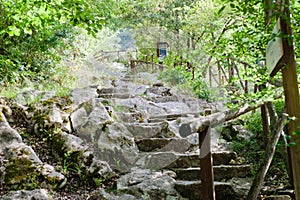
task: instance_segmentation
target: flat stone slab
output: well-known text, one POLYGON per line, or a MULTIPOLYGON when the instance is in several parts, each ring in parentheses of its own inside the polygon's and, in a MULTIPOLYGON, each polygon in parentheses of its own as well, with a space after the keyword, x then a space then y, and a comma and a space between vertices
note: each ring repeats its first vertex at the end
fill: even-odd
MULTIPOLYGON (((183 168, 196 167, 200 167, 200 159, 199 154, 195 153, 191 154, 183 154, 179 155, 178 153, 179 158, 176 160, 177 161, 172 163, 167 167, 174 168, 183 168)), ((235 152, 227 151, 223 152, 212 152, 213 164, 214 165, 222 165, 229 164, 231 160, 235 160, 237 157, 235 152)))
POLYGON ((101 93, 100 95, 99 93, 99 98, 104 98, 109 99, 114 98, 123 99, 127 99, 131 97, 132 95, 128 93, 101 93))
MULTIPOLYGON (((248 176, 251 175, 251 166, 249 165, 219 165, 213 167, 214 177, 215 181, 219 181, 223 179, 229 179, 235 177, 243 178, 248 176)), ((196 168, 189 168, 177 169, 173 169, 177 175, 176 179, 183 180, 199 180, 201 179, 201 175, 200 168, 198 167, 196 168)))
POLYGON ((128 89, 126 88, 117 88, 111 87, 113 88, 98 88, 97 91, 98 94, 105 94, 120 93, 128 93, 128 89))
POLYGON ((148 152, 153 151, 158 151, 162 152, 171 151, 182 153, 186 152, 189 148, 191 144, 185 139, 177 138, 145 138, 147 139, 143 139, 137 140, 135 141, 140 151, 148 152))
POLYGON ((12 191, 5 195, 1 196, 0 200, 30 200, 34 199, 41 200, 53 200, 48 191, 44 189, 38 189, 34 190, 24 190, 12 191))
MULTIPOLYGON (((202 197, 201 190, 201 181, 177 181, 175 184, 174 188, 184 197, 188 198, 192 200, 206 200, 202 197)), ((215 188, 216 199, 219 200, 238 200, 243 199, 240 194, 236 193, 234 189, 232 184, 224 182, 214 182, 215 188)))
POLYGON ((167 138, 168 137, 174 137, 175 135, 174 133, 170 132, 168 128, 169 124, 166 122, 160 122, 158 123, 126 123, 124 124, 134 137, 136 139, 143 139, 150 138, 163 137, 167 138))
MULTIPOLYGON (((145 153, 145 154, 141 156, 139 165, 142 165, 143 168, 156 169, 168 169, 181 168, 200 167, 200 159, 199 154, 195 153, 191 154, 184 154, 172 152, 151 152, 149 153, 145 153)), ((229 164, 231 160, 236 158, 236 154, 233 152, 226 152, 228 151, 224 152, 212 153, 213 161, 213 166, 229 164)))
POLYGON ((151 122, 155 122, 165 120, 170 121, 178 119, 176 118, 184 117, 188 117, 192 115, 196 117, 197 116, 199 116, 199 113, 188 112, 186 113, 167 114, 163 115, 150 116, 150 117, 149 121, 151 122))
POLYGON ((175 102, 179 101, 179 98, 176 96, 164 96, 162 97, 152 97, 151 100, 152 101, 155 103, 162 103, 171 102, 175 102))

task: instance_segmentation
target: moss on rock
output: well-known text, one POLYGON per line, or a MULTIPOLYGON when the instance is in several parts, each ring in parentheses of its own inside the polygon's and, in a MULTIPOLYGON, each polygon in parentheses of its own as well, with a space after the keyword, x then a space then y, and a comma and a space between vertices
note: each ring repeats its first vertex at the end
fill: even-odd
POLYGON ((18 157, 20 158, 15 158, 10 160, 10 161, 6 167, 4 174, 4 180, 6 185, 11 189, 36 189, 38 186, 38 180, 40 176, 40 175, 36 170, 36 168, 31 161, 26 158, 18 157))

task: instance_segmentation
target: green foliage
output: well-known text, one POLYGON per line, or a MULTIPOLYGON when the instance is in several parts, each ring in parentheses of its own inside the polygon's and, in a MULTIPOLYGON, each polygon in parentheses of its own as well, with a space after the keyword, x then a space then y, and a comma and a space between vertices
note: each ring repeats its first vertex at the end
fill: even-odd
POLYGON ((263 131, 262 122, 262 120, 260 112, 256 111, 255 112, 251 112, 251 113, 245 116, 244 120, 245 128, 250 131, 256 135, 261 135, 263 131))
POLYGON ((273 102, 275 103, 273 103, 277 114, 279 117, 281 115, 284 109, 285 105, 285 104, 284 100, 280 99, 277 100, 273 102))
POLYGON ((165 70, 160 73, 158 78, 163 80, 170 84, 172 86, 178 85, 179 84, 183 84, 187 82, 188 80, 186 76, 187 75, 184 70, 183 71, 181 67, 167 67, 169 68, 165 70))
MULTIPOLYGON (((169 67, 165 70, 160 73, 158 78, 163 80, 168 83, 172 86, 178 86, 189 85, 191 88, 193 92, 196 97, 208 100, 212 99, 211 93, 208 88, 206 82, 200 77, 202 76, 196 76, 193 80, 193 77, 192 72, 188 71, 184 66, 179 66, 175 67, 169 67)), ((166 58, 166 63, 171 63, 171 66, 174 62, 174 60, 168 60, 171 58, 169 57, 166 58)))
POLYGON ((47 80, 55 74, 57 69, 56 66, 60 60, 60 56, 57 50, 66 48, 70 46, 75 34, 72 27, 77 26, 85 28, 89 33, 94 34, 108 22, 112 11, 106 6, 110 5, 113 7, 113 1, 85 1, 81 0, 63 1, 53 1, 55 0, 45 1, 40 0, 34 1, 16 0, 18 1, 0 1, 0 25, 1 29, 0 34, 0 85, 3 87, 18 83, 22 88, 29 82, 41 82, 47 80))
POLYGON ((193 80, 192 81, 192 87, 194 91, 194 92, 198 98, 205 99, 211 101, 212 99, 212 95, 207 85, 204 80, 200 77, 198 77, 193 80))

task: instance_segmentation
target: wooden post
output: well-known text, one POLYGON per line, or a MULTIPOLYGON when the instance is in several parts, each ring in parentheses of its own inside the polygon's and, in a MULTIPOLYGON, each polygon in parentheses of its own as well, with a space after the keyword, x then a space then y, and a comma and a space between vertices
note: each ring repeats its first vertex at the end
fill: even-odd
POLYGON ((195 67, 191 65, 192 69, 192 80, 196 79, 195 78, 195 67))
POLYGON ((261 107, 261 114, 263 126, 264 142, 264 148, 266 148, 269 140, 270 138, 270 128, 269 119, 268 115, 267 108, 266 104, 261 107))
MULTIPOLYGON (((246 94, 249 94, 248 81, 249 80, 245 80, 245 90, 246 94)), ((248 76, 247 73, 247 66, 248 65, 244 64, 244 69, 246 78, 248 76)))
POLYGON ((149 70, 148 65, 148 53, 146 56, 146 70, 148 71, 149 70))
MULTIPOLYGON (((266 149, 268 142, 270 138, 270 131, 271 133, 270 126, 268 112, 267 106, 266 103, 261 107, 261 113, 263 129, 264 143, 264 148, 266 149)), ((258 86, 260 91, 261 91, 266 88, 266 84, 265 83, 263 84, 258 86)))
POLYGON ((294 131, 299 130, 298 126, 300 123, 300 108, 299 91, 298 86, 296 65, 294 48, 293 44, 291 23, 289 6, 290 6, 289 0, 283 0, 284 12, 284 19, 281 19, 281 29, 283 36, 283 46, 285 57, 284 61, 285 61, 286 66, 282 68, 283 85, 284 89, 286 108, 287 114, 291 117, 296 117, 296 120, 293 120, 288 123, 287 128, 288 133, 291 137, 291 141, 296 143, 297 145, 289 148, 291 168, 292 168, 293 180, 295 192, 295 196, 297 200, 300 200, 300 136, 293 134, 294 131))
POLYGON ((204 131, 199 133, 199 140, 200 156, 201 186, 201 190, 202 198, 206 200, 215 200, 214 181, 212 158, 211 147, 211 137, 210 133, 211 129, 210 126, 207 126, 204 131))
POLYGON ((154 67, 154 54, 152 52, 151 57, 152 67, 152 71, 155 72, 154 67))
POLYGON ((134 60, 130 60, 131 71, 134 75, 135 71, 135 67, 134 60))
POLYGON ((218 76, 219 82, 219 86, 220 88, 222 84, 221 75, 221 69, 219 61, 218 64, 218 76))
POLYGON ((212 76, 211 69, 210 65, 208 69, 209 73, 209 79, 210 87, 212 87, 212 76))

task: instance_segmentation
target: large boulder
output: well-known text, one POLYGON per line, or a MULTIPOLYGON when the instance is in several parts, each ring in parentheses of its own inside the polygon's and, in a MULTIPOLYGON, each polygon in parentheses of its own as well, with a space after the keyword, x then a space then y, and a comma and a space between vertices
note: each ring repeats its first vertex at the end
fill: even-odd
POLYGON ((174 189, 174 186, 176 181, 166 173, 160 172, 155 172, 148 169, 140 169, 136 168, 131 170, 133 171, 119 178, 117 182, 117 188, 120 192, 130 194, 136 197, 136 199, 150 200, 155 199, 164 199, 181 200, 185 199, 174 189))
POLYGON ((88 88, 77 88, 72 90, 70 96, 71 101, 72 99, 73 104, 73 108, 77 108, 76 107, 84 102, 86 102, 97 97, 98 97, 97 89, 96 87, 94 88, 86 87, 88 88))
POLYGON ((75 167, 80 167, 83 173, 90 177, 96 178, 100 178, 104 181, 109 179, 115 176, 115 175, 111 168, 107 162, 96 159, 92 150, 86 145, 82 139, 74 135, 63 132, 56 132, 53 137, 52 142, 52 148, 58 153, 60 157, 64 157, 64 159, 70 161, 75 167))
POLYGON ((127 171, 133 166, 137 159, 138 155, 138 149, 133 136, 122 123, 114 123, 110 125, 107 125, 105 129, 99 131, 99 135, 96 141, 96 148, 99 152, 94 155, 100 159, 108 161, 112 166, 118 170, 123 171, 127 171))
POLYGON ((67 98, 52 97, 47 99, 36 99, 35 102, 27 103, 23 104, 16 102, 13 103, 11 109, 12 107, 13 114, 8 118, 9 122, 17 124, 26 127, 28 131, 34 131, 34 133, 38 135, 45 132, 46 129, 48 131, 57 128, 70 132, 71 130, 71 125, 69 120, 69 116, 72 109, 71 106, 71 101, 67 98))
POLYGON ((111 124, 113 120, 103 104, 101 103, 101 99, 90 99, 90 100, 82 103, 71 113, 70 118, 73 130, 76 134, 78 136, 85 141, 89 142, 93 142, 96 141, 99 136, 99 132, 103 129, 109 124, 111 124))
POLYGON ((13 143, 20 143, 22 142, 22 138, 21 137, 16 130, 12 129, 8 123, 3 113, 1 111, 0 113, 0 151, 3 151, 5 148, 13 143))
POLYGON ((134 137, 136 139, 151 138, 158 137, 162 137, 167 138, 176 136, 175 135, 175 133, 170 130, 168 122, 160 122, 156 123, 126 123, 124 124, 134 137))

